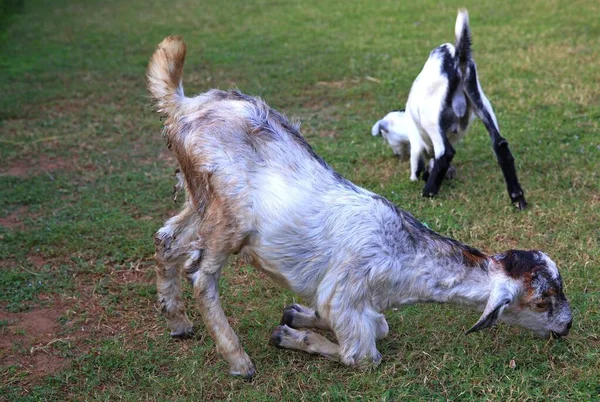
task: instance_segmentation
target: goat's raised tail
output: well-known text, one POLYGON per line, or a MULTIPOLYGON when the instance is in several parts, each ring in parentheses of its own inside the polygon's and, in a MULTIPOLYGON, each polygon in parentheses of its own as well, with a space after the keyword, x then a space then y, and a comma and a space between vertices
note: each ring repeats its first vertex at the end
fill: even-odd
POLYGON ((184 93, 182 83, 182 75, 184 62, 186 51, 186 46, 184 40, 179 36, 172 35, 167 37, 158 45, 157 49, 152 56, 149 62, 147 73, 147 83, 148 89, 152 96, 156 100, 157 111, 163 114, 170 115, 174 114, 184 97, 184 93))
POLYGON ((466 9, 459 9, 455 27, 455 34, 456 40, 455 47, 460 69, 464 72, 468 61, 471 59, 471 34, 469 24, 469 17, 466 9))

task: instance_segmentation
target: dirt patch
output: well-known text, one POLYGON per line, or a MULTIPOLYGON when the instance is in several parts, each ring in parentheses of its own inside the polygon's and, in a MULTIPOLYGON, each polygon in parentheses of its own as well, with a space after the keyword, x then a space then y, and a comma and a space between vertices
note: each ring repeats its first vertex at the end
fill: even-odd
POLYGON ((41 268, 45 265, 49 264, 49 262, 42 256, 38 254, 30 254, 27 258, 27 260, 37 268, 41 268))
MULTIPOLYGON (((155 264, 153 258, 130 263, 130 269, 111 269, 108 274, 79 276, 76 281, 77 293, 84 296, 83 298, 74 298, 70 314, 71 319, 66 325, 87 333, 87 337, 93 334, 93 339, 108 338, 122 335, 122 346, 134 349, 139 347, 139 336, 158 338, 164 335, 165 328, 159 317, 160 313, 157 307, 155 297, 137 297, 136 291, 139 284, 153 284, 155 280, 153 273, 155 264), (109 294, 119 298, 109 298, 109 294)), ((79 351, 89 350, 89 346, 79 342, 78 347, 79 351)), ((76 335, 79 340, 86 337, 78 331, 76 335)))
POLYGON ((20 229, 24 227, 24 218, 28 217, 27 211, 28 213, 28 207, 22 206, 16 210, 11 213, 5 217, 0 219, 0 226, 2 226, 11 229, 20 229))
MULTIPOLYGON (((79 356, 91 352, 102 340, 117 337, 121 340, 123 348, 132 350, 144 347, 139 341, 143 337, 157 338, 164 337, 166 330, 154 297, 138 297, 136 290, 145 288, 136 285, 153 283, 153 260, 142 260, 131 263, 131 269, 114 269, 106 273, 82 274, 74 278, 77 296, 61 297, 49 295, 40 295, 40 300, 43 306, 25 312, 11 313, 0 308, 0 367, 14 366, 19 373, 17 383, 21 387, 31 386, 49 375, 56 374, 70 366, 71 356, 79 356)), ((49 264, 48 260, 36 254, 30 254, 27 259, 35 266, 49 264)))
POLYGON ((12 176, 23 177, 27 176, 27 174, 31 166, 30 164, 25 162, 26 161, 15 161, 12 165, 8 170, 4 170, 3 169, 2 174, 12 176))
POLYGON ((51 308, 40 308, 21 313, 10 313, 0 310, 0 321, 6 322, 7 326, 2 328, 0 342, 0 364, 4 366, 17 366, 27 371, 33 378, 43 376, 57 371, 64 368, 68 365, 68 360, 59 356, 51 346, 58 342, 68 342, 69 338, 60 338, 59 333, 60 328, 59 317, 63 315, 66 307, 60 304, 51 308))
POLYGON ((68 367, 68 360, 52 354, 46 353, 37 353, 24 362, 23 368, 30 372, 34 378, 42 377, 47 375, 54 374, 68 367))
MULTIPOLYGON (((116 270, 111 273, 111 276, 116 283, 121 284, 140 283, 144 283, 148 284, 154 282, 148 272, 151 268, 149 265, 147 268, 130 270, 116 270)), ((154 261, 151 259, 150 264, 154 265, 154 261)))
POLYGON ((46 173, 61 170, 72 170, 77 161, 77 157, 73 157, 72 159, 67 159, 60 157, 41 154, 39 155, 32 156, 30 160, 25 160, 21 159, 13 161, 8 168, 0 171, 1 175, 20 177, 23 178, 33 174, 46 173))

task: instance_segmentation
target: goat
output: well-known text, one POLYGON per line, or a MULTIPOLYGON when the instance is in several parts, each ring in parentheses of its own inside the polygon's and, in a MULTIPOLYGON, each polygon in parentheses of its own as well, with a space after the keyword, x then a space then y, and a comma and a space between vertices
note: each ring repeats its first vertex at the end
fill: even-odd
POLYGON ((190 280, 204 323, 220 354, 228 363, 232 374, 251 378, 256 369, 228 322, 219 301, 218 280, 230 254, 238 254, 248 263, 265 272, 277 282, 301 296, 311 307, 292 305, 285 309, 281 323, 272 334, 271 343, 280 348, 295 349, 321 355, 348 365, 381 361, 375 342, 387 335, 389 327, 382 312, 392 307, 419 302, 451 302, 482 310, 482 316, 469 332, 489 327, 499 319, 526 327, 543 336, 565 336, 571 324, 571 313, 555 263, 540 251, 510 251, 492 256, 431 231, 410 214, 383 198, 346 180, 317 155, 299 132, 299 127, 260 100, 235 90, 224 91, 214 89, 192 98, 183 95, 182 73, 186 47, 180 36, 169 36, 161 42, 150 60, 147 75, 148 87, 159 113, 165 116, 164 135, 179 164, 186 196, 181 212, 169 219, 155 236, 158 299, 175 339, 193 336, 193 327, 185 312, 181 286, 182 272, 190 280), (337 344, 310 330, 298 328, 322 328, 334 331, 337 344))
MULTIPOLYGON (((385 117, 377 122, 372 128, 372 135, 375 136, 381 135, 388 143, 396 156, 403 160, 407 159, 410 154, 410 139, 404 128, 411 122, 407 122, 408 117, 406 114, 404 109, 401 110, 389 112, 385 117)), ((415 173, 414 180, 411 173, 411 181, 416 181, 417 178, 415 173)), ((415 154, 420 156, 417 152, 415 154)))
POLYGON ((471 53, 471 35, 467 10, 461 9, 458 13, 455 27, 456 45, 446 43, 433 50, 420 73, 415 80, 409 94, 405 111, 391 112, 373 126, 372 131, 373 136, 381 133, 396 153, 396 149, 407 149, 410 143, 410 181, 417 181, 421 172, 426 183, 422 195, 433 198, 438 192, 445 176, 454 177, 454 170, 449 166, 455 154, 454 147, 466 134, 475 116, 480 118, 489 134, 506 183, 508 193, 512 202, 521 210, 526 208, 527 203, 517 177, 514 161, 507 140, 501 136, 495 114, 479 83, 476 66, 471 53), (424 171, 424 163, 421 158, 431 158, 428 169, 424 171))

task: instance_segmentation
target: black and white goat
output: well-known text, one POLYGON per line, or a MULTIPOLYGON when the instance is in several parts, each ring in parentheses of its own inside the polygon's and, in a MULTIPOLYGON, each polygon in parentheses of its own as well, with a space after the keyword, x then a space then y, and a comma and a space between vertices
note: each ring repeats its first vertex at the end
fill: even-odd
POLYGON ((422 70, 413 83, 404 111, 391 112, 373 126, 372 131, 373 136, 381 134, 389 143, 396 154, 401 150, 410 148, 411 180, 415 182, 422 171, 426 184, 423 190, 423 196, 433 197, 438 193, 443 180, 447 173, 455 153, 454 147, 466 134, 474 116, 479 116, 490 136, 491 141, 506 182, 507 190, 512 202, 520 209, 525 209, 527 204, 515 170, 514 159, 509 149, 508 141, 501 136, 495 114, 479 83, 476 66, 471 53, 471 36, 467 10, 459 10, 455 28, 456 44, 443 44, 432 51, 422 70), (425 170, 422 158, 429 159, 429 168, 425 170))
POLYGON ((294 305, 285 309, 281 324, 273 333, 271 340, 275 346, 318 354, 348 365, 380 361, 375 341, 388 335, 388 327, 383 312, 391 307, 420 302, 448 302, 462 305, 484 312, 471 331, 489 327, 499 319, 528 328, 545 337, 566 335, 571 325, 571 310, 563 292, 561 277, 555 263, 540 251, 511 251, 491 256, 428 229, 410 214, 383 198, 344 179, 316 154, 298 131, 298 127, 260 100, 236 91, 212 90, 192 98, 185 97, 181 81, 186 46, 180 37, 166 37, 150 60, 147 74, 149 90, 160 113, 166 116, 164 133, 183 175, 186 199, 182 212, 168 220, 155 236, 158 297, 174 338, 185 338, 192 335, 192 325, 185 312, 181 284, 182 271, 191 282, 204 322, 220 353, 229 364, 231 373, 248 377, 256 370, 230 325, 219 302, 218 281, 230 254, 240 254, 242 258, 303 298, 311 307, 294 305), (337 344, 310 330, 298 328, 319 328, 334 331, 337 344))

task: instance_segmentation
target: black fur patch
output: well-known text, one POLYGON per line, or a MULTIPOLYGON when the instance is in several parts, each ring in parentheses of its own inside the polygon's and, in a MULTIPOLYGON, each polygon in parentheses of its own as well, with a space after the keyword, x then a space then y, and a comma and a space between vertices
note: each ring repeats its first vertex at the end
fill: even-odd
POLYGON ((455 154, 455 150, 449 142, 446 136, 448 121, 443 119, 443 116, 440 116, 440 126, 442 137, 444 144, 444 152, 441 157, 435 159, 433 168, 430 173, 429 177, 423 191, 422 195, 425 197, 433 197, 438 193, 446 173, 455 154))
POLYGON ((296 310, 289 306, 285 309, 284 309, 282 317, 280 321, 280 325, 286 325, 294 329, 293 320, 296 310))
POLYGON ((518 180, 514 162, 514 158, 509 148, 508 143, 500 134, 488 110, 485 106, 482 98, 480 94, 477 82, 477 72, 475 62, 471 60, 468 63, 467 76, 465 80, 465 91, 470 101, 478 116, 482 121, 491 139, 493 147, 506 182, 507 190, 512 202, 520 209, 525 209, 527 205, 523 191, 518 180))
POLYGON ((455 56, 462 65, 471 59, 471 50, 472 40, 469 25, 465 23, 461 28, 461 37, 460 41, 457 41, 455 45, 455 56))
POLYGON ((504 269, 511 278, 521 278, 526 273, 531 273, 536 269, 545 265, 545 261, 541 257, 536 251, 512 250, 508 250, 500 256, 499 260, 503 262, 504 269))
POLYGON ((498 319, 501 308, 511 301, 507 299, 501 302, 491 313, 486 316, 484 320, 476 324, 470 329, 465 333, 467 334, 490 327, 496 323, 498 319))
POLYGON ((441 58, 441 74, 448 78, 448 90, 444 102, 443 109, 451 106, 452 98, 460 83, 460 78, 461 76, 458 71, 458 64, 456 59, 451 55, 450 51, 446 45, 442 45, 432 51, 441 58))

